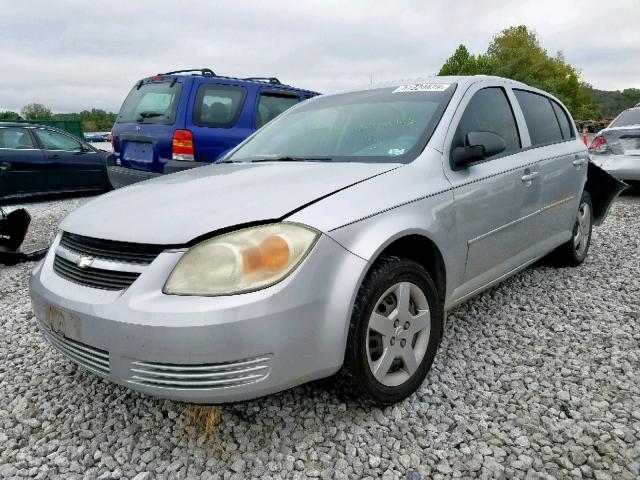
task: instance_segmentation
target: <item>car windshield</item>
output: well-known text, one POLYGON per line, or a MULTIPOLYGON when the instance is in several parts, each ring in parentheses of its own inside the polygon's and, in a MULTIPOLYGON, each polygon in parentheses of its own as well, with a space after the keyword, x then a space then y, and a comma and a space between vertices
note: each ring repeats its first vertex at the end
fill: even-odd
POLYGON ((141 86, 135 85, 125 100, 118 115, 116 123, 131 123, 136 122, 140 123, 173 124, 181 93, 182 83, 172 81, 168 82, 154 82, 142 84, 141 86))
POLYGON ((614 127, 618 127, 636 125, 640 125, 640 108, 636 108, 627 110, 620 114, 609 126, 609 128, 614 127))
POLYGON ((416 158, 425 147, 453 93, 456 85, 444 84, 416 84, 370 90, 315 98, 290 109, 262 128, 246 143, 223 161, 230 162, 273 161, 398 162, 407 163, 416 158))

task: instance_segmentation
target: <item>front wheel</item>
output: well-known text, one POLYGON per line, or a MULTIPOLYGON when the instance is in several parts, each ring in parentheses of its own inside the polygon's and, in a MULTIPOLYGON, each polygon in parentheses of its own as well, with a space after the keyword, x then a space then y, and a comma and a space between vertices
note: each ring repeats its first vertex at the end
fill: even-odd
POLYGON ((556 262, 563 266, 578 266, 586 259, 591 240, 593 216, 593 209, 590 194, 585 190, 581 198, 574 224, 572 238, 564 244, 558 248, 554 255, 556 262))
POLYGON ((442 303, 438 297, 436 287, 425 268, 411 260, 388 256, 378 260, 366 277, 358 293, 351 319, 344 364, 337 376, 343 390, 364 400, 379 405, 387 405, 400 401, 414 392, 422 383, 432 364, 442 335, 444 313, 442 303))

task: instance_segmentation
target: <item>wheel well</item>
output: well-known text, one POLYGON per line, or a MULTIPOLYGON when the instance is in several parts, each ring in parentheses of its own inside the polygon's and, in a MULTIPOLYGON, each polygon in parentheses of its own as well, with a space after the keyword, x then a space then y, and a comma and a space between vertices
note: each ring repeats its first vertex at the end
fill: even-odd
POLYGON ((397 239, 390 244, 380 253, 378 258, 384 256, 394 256, 411 259, 422 265, 428 272, 435 284, 440 299, 444 305, 446 293, 446 270, 443 258, 437 246, 428 238, 421 235, 413 234, 397 239))

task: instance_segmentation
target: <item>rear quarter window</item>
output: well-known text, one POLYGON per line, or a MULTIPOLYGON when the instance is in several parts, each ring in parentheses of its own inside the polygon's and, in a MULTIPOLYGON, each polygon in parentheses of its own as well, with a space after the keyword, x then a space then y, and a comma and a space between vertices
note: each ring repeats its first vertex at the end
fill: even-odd
POLYGON ((282 113, 286 110, 300 102, 299 96, 274 93, 261 93, 256 114, 256 128, 259 128, 273 119, 282 113))
POLYGON ((243 88, 224 85, 212 84, 202 84, 198 89, 194 106, 193 116, 193 120, 196 125, 200 126, 216 128, 230 128, 234 126, 238 118, 246 96, 246 90, 243 88))
POLYGON ((514 93, 522 110, 531 139, 532 147, 547 145, 563 141, 563 136, 559 122, 552 105, 551 101, 548 97, 532 92, 522 90, 514 89, 514 93))

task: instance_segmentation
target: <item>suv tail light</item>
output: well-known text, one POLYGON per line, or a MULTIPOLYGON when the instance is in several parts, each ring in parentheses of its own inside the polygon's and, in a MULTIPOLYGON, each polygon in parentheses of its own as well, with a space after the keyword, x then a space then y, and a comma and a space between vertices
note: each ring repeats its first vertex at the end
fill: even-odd
POLYGON ((188 130, 176 130, 174 133, 172 147, 172 160, 189 161, 194 161, 194 149, 192 133, 188 130))
POLYGON ((590 151, 601 152, 605 152, 607 149, 607 143, 604 137, 605 136, 598 136, 593 139, 593 140, 589 148, 590 151))

